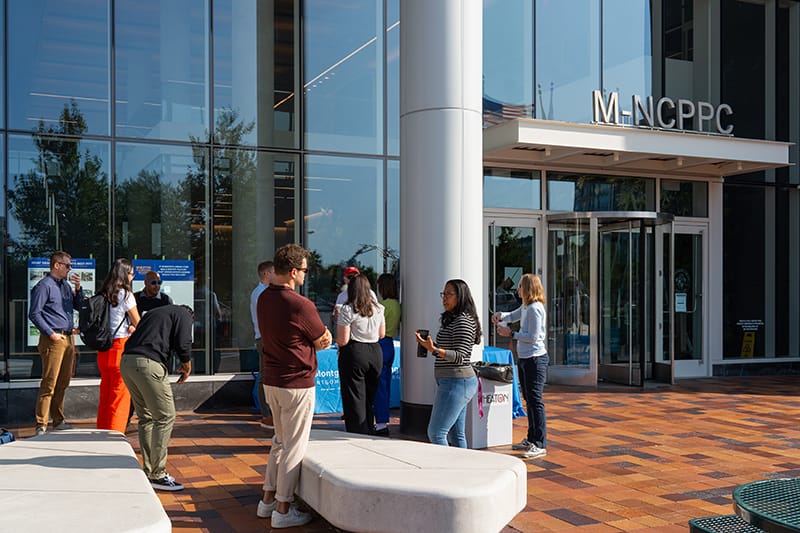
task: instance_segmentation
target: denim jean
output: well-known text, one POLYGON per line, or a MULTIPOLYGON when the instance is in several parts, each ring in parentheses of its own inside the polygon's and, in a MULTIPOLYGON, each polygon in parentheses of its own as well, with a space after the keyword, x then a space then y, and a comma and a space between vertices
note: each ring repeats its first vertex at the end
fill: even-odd
POLYGON ((378 340, 382 351, 383 363, 374 402, 374 410, 375 422, 385 424, 389 423, 392 371, 392 367, 395 356, 394 341, 392 337, 385 337, 378 340))
POLYGON ((546 417, 543 399, 543 393, 549 361, 549 356, 546 354, 541 356, 526 358, 520 358, 518 364, 519 375, 522 386, 522 391, 526 404, 528 421, 527 440, 540 448, 546 448, 546 417))
POLYGON ((463 448, 467 447, 465 428, 467 405, 477 392, 478 382, 476 375, 468 378, 437 378, 437 388, 430 420, 428 427, 428 436, 431 443, 446 446, 448 445, 463 448))

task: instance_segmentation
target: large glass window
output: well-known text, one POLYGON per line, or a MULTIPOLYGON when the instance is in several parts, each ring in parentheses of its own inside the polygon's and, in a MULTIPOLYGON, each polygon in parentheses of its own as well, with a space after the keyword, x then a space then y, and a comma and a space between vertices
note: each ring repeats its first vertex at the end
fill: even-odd
POLYGON ((386 109, 387 139, 387 154, 395 156, 399 155, 400 89, 400 54, 399 0, 387 0, 386 29, 386 39, 387 57, 386 61, 387 97, 386 109))
POLYGON ((118 136, 157 139, 184 140, 196 139, 207 142, 209 123, 208 115, 209 39, 208 0, 119 0, 115 4, 116 52, 116 132, 118 136))
MULTIPOLYGON (((0 270, 0 347, 2 347, 4 359, 9 356, 6 343, 7 335, 6 325, 7 323, 6 319, 7 315, 6 310, 6 289, 5 291, 7 273, 5 267, 0 270)), ((5 158, 0 156, 0 176, 3 176, 3 183, 5 183, 5 158)), ((0 230, 0 250, 6 250, 5 232, 0 230)), ((7 206, 5 199, 5 185, 0 190, 0 201, 3 201, 2 205, 7 206)), ((5 153, 4 146, 5 137, 0 134, 0 153, 5 153)), ((4 376, 5 370, 0 370, 0 380, 7 380, 10 376, 4 376)), ((7 220, 8 214, 6 213, 6 206, 0 212, 4 220, 7 220)))
POLYGON ((215 372, 259 371, 258 358, 253 346, 255 333, 250 312, 250 294, 258 283, 257 266, 262 261, 271 260, 277 247, 296 241, 294 218, 296 202, 295 188, 298 156, 225 148, 215 150, 213 189, 213 290, 218 299, 220 315, 215 337, 215 372))
POLYGON ((539 171, 524 171, 504 169, 484 169, 484 207, 530 209, 541 209, 541 180, 539 171))
POLYGON ((620 105, 627 109, 631 109, 631 95, 647 96, 652 94, 651 79, 652 75, 651 26, 650 3, 639 0, 605 0, 603 4, 603 87, 606 94, 615 91, 619 93, 620 105))
POLYGON ((400 203, 400 168, 399 161, 393 160, 388 161, 387 174, 386 220, 387 230, 387 238, 385 271, 392 272, 398 275, 399 269, 400 245, 400 226, 401 222, 400 203))
MULTIPOLYGON (((763 358, 765 354, 765 295, 763 282, 766 272, 764 257, 765 251, 765 191, 763 187, 730 185, 726 184, 723 191, 723 303, 723 355, 726 359, 747 358, 763 358)), ((786 290, 786 287, 776 286, 777 290, 786 290)))
POLYGON ((569 2, 558 2, 546 0, 537 0, 535 23, 537 118, 586 123, 592 120, 591 96, 593 90, 600 88, 600 0, 573 0, 569 2))
POLYGON ((8 122, 10 128, 34 131, 42 124, 47 128, 57 128, 71 108, 76 109, 85 125, 84 132, 106 136, 109 132, 110 101, 109 74, 109 6, 107 1, 85 0, 61 0, 32 2, 16 1, 8 3, 9 20, 14 22, 8 26, 8 69, 13 75, 9 85, 8 122))
POLYGON ((303 13, 305 36, 303 88, 306 106, 305 113, 305 144, 308 149, 366 153, 382 153, 384 141, 383 107, 384 103, 383 76, 384 24, 381 3, 374 0, 350 0, 346 2, 325 0, 305 0, 303 13))
POLYGON ((335 300, 340 287, 343 267, 352 265, 356 266, 374 282, 383 269, 384 235, 384 193, 383 164, 381 160, 317 156, 308 156, 305 167, 306 217, 305 229, 307 246, 312 253, 310 278, 306 282, 308 294, 316 303, 325 320, 335 300))
POLYGON ((660 195, 660 211, 673 214, 677 216, 700 217, 708 217, 708 204, 707 199, 708 184, 705 182, 700 182, 669 180, 661 180, 660 195))
POLYGON ((550 172, 547 176, 547 186, 548 208, 554 211, 655 211, 655 179, 599 176, 550 172))
POLYGON ((194 344, 195 360, 194 373, 207 373, 209 365, 204 353, 210 334, 208 326, 213 313, 213 324, 219 323, 219 308, 217 296, 209 290, 207 260, 207 215, 208 149, 159 145, 119 143, 116 152, 116 186, 115 237, 116 255, 133 259, 184 260, 192 261, 194 271, 193 302, 183 295, 173 295, 174 303, 191 305, 195 312, 194 344))
POLYGON ((219 125, 221 116, 239 126, 236 138, 221 138, 223 143, 295 148, 299 147, 297 122, 299 103, 296 93, 298 78, 295 57, 296 45, 299 34, 294 0, 277 0, 273 2, 262 2, 255 0, 215 0, 214 5, 214 93, 215 123, 219 125))
MULTIPOLYGON (((29 333, 27 317, 29 283, 28 258, 48 258, 55 250, 65 250, 75 259, 96 259, 95 278, 104 277, 109 265, 108 191, 110 146, 108 142, 68 140, 38 134, 31 136, 8 136, 8 188, 7 209, 8 223, 7 261, 9 278, 20 281, 9 285, 9 341, 11 358, 20 358, 15 365, 18 372, 14 377, 33 378, 41 376, 41 360, 36 354, 36 343, 29 333)), ((85 359, 78 353, 78 374, 83 375, 85 359)), ((90 374, 96 373, 93 359, 88 366, 90 374)), ((67 126, 68 118, 58 128, 63 131, 67 126)), ((94 290, 87 282, 86 289, 94 290)))
MULTIPOLYGON (((721 80, 721 101, 730 105, 735 113, 735 123, 734 136, 756 139, 765 139, 765 119, 764 114, 766 62, 765 17, 765 5, 739 0, 724 0, 721 4, 721 56, 720 60, 721 80)), ((753 180, 763 181, 763 173, 732 178, 737 181, 753 180)), ((767 97, 774 99, 776 95, 772 94, 767 97)))
POLYGON ((484 126, 489 126, 509 119, 532 116, 535 102, 533 86, 533 3, 528 0, 514 0, 494 1, 484 0, 483 45, 483 106, 484 126))

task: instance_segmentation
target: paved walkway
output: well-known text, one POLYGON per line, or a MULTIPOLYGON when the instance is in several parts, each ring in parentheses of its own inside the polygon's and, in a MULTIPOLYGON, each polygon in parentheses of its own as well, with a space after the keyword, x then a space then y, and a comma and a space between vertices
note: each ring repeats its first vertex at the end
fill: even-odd
MULTIPOLYGON (((635 531, 686 532, 690 518, 732 513, 731 491, 738 484, 767 477, 800 476, 800 377, 771 377, 767 378, 725 378, 684 381, 678 386, 640 389, 607 387, 592 390, 554 386, 546 387, 545 398, 548 411, 548 456, 528 462, 528 507, 505 528, 502 533, 562 531, 597 532, 635 531)), ((252 411, 180 414, 170 449, 169 472, 188 487, 181 493, 158 493, 176 532, 264 532, 270 522, 254 517, 270 442, 268 431, 260 428, 252 411)), ((337 415, 316 416, 315 427, 344 429, 337 415)), ((282 531, 307 532, 336 531, 319 517, 306 527, 282 531)), ((526 419, 514 420, 514 439, 524 438, 526 419)), ((31 436, 31 428, 18 429, 19 437, 31 436)), ((138 452, 134 428, 127 435, 138 452)), ((512 454, 509 446, 492 451, 512 454)), ((75 425, 91 428, 92 420, 75 425)))

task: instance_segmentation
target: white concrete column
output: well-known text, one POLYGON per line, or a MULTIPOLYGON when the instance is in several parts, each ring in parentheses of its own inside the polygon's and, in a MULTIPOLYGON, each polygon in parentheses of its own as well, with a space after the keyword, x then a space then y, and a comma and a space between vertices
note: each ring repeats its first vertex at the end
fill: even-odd
POLYGON ((432 356, 417 358, 414 331, 424 327, 436 335, 442 307, 439 294, 448 278, 462 278, 470 287, 480 316, 484 316, 482 294, 482 4, 473 0, 403 0, 400 5, 400 41, 401 103, 400 107, 401 271, 403 289, 402 384, 401 429, 407 433, 424 433, 435 392, 432 356))

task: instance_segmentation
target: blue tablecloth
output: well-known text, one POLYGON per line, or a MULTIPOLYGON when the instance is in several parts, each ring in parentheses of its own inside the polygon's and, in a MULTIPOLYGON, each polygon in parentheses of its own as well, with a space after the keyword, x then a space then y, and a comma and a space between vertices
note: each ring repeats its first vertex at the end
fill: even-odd
MULTIPOLYGON (((318 363, 318 370, 316 378, 316 393, 315 414, 334 413, 342 411, 338 365, 338 352, 334 349, 317 351, 318 363)), ((483 349, 483 361, 511 364, 513 370, 514 377, 513 390, 512 413, 515 418, 527 416, 520 398, 516 366, 513 360, 513 355, 510 350, 488 346, 483 349)), ((400 407, 401 386, 400 379, 400 349, 399 342, 395 341, 395 357, 392 369, 392 381, 390 401, 390 408, 400 407)))
POLYGON ((517 367, 514 363, 513 355, 511 350, 489 346, 485 346, 483 350, 483 360, 486 362, 503 363, 512 365, 514 380, 512 389, 513 393, 512 408, 512 414, 514 418, 524 417, 528 416, 522 405, 519 390, 519 382, 517 372, 517 367))
MULTIPOLYGON (((316 398, 314 414, 318 414, 342 412, 342 404, 338 366, 338 352, 334 349, 317 351, 318 365, 318 371, 316 377, 316 398)), ((390 408, 400 407, 401 386, 400 379, 400 351, 399 342, 395 341, 395 356, 392 368, 392 378, 390 400, 390 408)))

